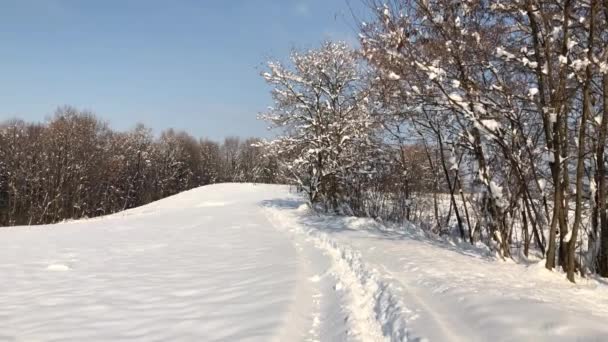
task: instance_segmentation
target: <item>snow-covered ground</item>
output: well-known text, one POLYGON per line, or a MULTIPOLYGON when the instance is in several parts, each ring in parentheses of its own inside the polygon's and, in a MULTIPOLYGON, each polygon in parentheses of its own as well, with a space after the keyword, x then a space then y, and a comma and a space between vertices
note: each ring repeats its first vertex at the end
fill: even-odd
POLYGON ((299 198, 283 186, 228 184, 198 188, 136 209, 106 217, 48 226, 0 228, 0 341, 155 341, 178 340, 205 341, 335 341, 428 340, 433 341, 578 340, 603 341, 608 334, 608 286, 595 280, 581 280, 575 285, 566 282, 562 274, 551 273, 536 265, 526 266, 492 259, 480 251, 424 237, 413 230, 389 230, 372 220, 321 216, 310 213, 299 198))

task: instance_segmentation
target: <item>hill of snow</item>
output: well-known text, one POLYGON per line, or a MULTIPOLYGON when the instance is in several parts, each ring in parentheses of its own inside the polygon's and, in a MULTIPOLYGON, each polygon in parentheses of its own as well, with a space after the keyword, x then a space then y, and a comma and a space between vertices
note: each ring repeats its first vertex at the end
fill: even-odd
POLYGON ((601 341, 608 333, 608 287, 591 279, 574 285, 536 265, 525 266, 495 260, 474 249, 467 249, 424 237, 413 231, 390 231, 373 220, 322 216, 309 213, 302 200, 282 186, 242 184, 222 184, 195 189, 142 207, 106 217, 47 226, 0 228, 0 340, 15 341, 334 341, 430 340, 435 341, 578 340, 601 341))

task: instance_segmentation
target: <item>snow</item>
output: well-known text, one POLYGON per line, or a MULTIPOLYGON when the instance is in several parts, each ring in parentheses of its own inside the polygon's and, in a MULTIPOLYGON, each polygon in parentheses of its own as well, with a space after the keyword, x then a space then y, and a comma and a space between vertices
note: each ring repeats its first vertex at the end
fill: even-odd
POLYGON ((538 186, 539 184, 540 191, 544 191, 544 190, 546 186, 546 180, 544 179, 539 179, 538 182, 538 186))
POLYGON ((594 120, 595 122, 598 126, 602 124, 602 116, 600 115, 598 115, 594 117, 594 120))
POLYGON ((587 67, 590 63, 591 62, 587 59, 582 60, 578 59, 577 59, 572 62, 572 67, 577 71, 579 71, 587 67))
POLYGON ((500 46, 499 45, 496 49, 496 55, 499 57, 504 57, 508 60, 516 58, 515 57, 515 55, 505 50, 504 47, 500 46))
POLYGON ((490 131, 496 132, 501 127, 500 123, 496 120, 492 119, 482 119, 481 121, 480 119, 481 127, 486 129, 490 131))
POLYGON ((457 103, 461 103, 465 101, 463 99, 462 97, 459 93, 455 92, 453 92, 448 95, 449 99, 457 103))
POLYGON ((551 112, 548 117, 549 119, 549 123, 553 124, 557 122, 557 114, 555 112, 551 112))
POLYGON ((572 229, 570 229, 566 234, 563 239, 564 239, 564 241, 568 243, 569 242, 570 242, 572 235, 572 229))
POLYGON ((286 222, 343 250, 355 253, 376 281, 389 292, 385 295, 391 299, 380 300, 381 305, 375 310, 386 334, 400 330, 413 340, 422 339, 433 341, 503 341, 508 340, 539 341, 602 340, 608 330, 604 323, 608 317, 608 286, 595 280, 577 279, 578 284, 567 283, 563 274, 547 271, 541 263, 518 264, 494 259, 486 249, 432 237, 427 237, 418 230, 384 226, 370 219, 316 215, 306 215, 296 211, 275 209, 273 213, 278 221, 286 222))
POLYGON ((391 71, 390 73, 389 71, 388 78, 391 80, 399 80, 401 77, 397 74, 395 72, 391 71))
POLYGON ((503 198, 502 197, 502 191, 503 191, 502 187, 497 184, 493 181, 491 181, 490 184, 490 188, 492 192, 492 196, 497 199, 503 198))
POLYGON ((70 267, 62 264, 51 264, 53 265, 49 265, 46 269, 52 271, 66 271, 70 270, 70 267))
POLYGON ((453 155, 449 157, 448 164, 451 165, 450 168, 450 170, 459 170, 459 166, 455 156, 453 155))
POLYGON ((548 64, 546 61, 543 65, 542 70, 541 70, 543 74, 548 75, 548 64))
POLYGON ((142 341, 163 340, 218 341, 288 341, 324 339, 342 340, 346 333, 337 322, 344 320, 337 294, 322 279, 313 283, 308 278, 324 273, 330 259, 319 253, 311 253, 310 258, 284 234, 277 231, 266 218, 258 203, 273 196, 274 187, 229 184, 200 188, 126 212, 106 217, 47 226, 6 228, 0 231, 0 340, 33 341, 110 341, 119 340, 142 341), (321 321, 313 333, 314 312, 321 321))
POLYGON ((535 88, 530 88, 528 92, 529 96, 532 97, 533 97, 538 94, 539 90, 538 88, 534 87, 535 88))
POLYGON ((241 184, 224 184, 198 188, 142 207, 106 217, 38 227, 20 227, 0 229, 0 340, 37 341, 177 340, 182 341, 393 341, 422 340, 437 341, 524 340, 529 341, 602 340, 608 331, 608 287, 595 279, 577 279, 577 284, 568 283, 562 274, 548 271, 539 263, 520 264, 493 259, 487 248, 424 234, 414 227, 387 226, 368 218, 340 217, 312 213, 300 197, 284 186, 241 184))
POLYGON ((455 25, 456 27, 460 27, 461 23, 460 17, 456 17, 455 21, 455 25))
POLYGON ((434 65, 425 65, 417 61, 413 63, 419 68, 427 73, 429 80, 434 80, 434 79, 443 77, 447 73, 443 69, 434 65))
MULTIPOLYGON (((529 66, 529 67, 534 69, 535 68, 538 66, 538 63, 533 61, 530 61, 528 58, 524 57, 523 56, 522 60, 521 60, 524 66, 529 66)), ((528 50, 524 47, 522 52, 526 52, 528 50)))
POLYGON ((475 112, 481 115, 486 115, 487 113, 487 112, 483 104, 481 103, 474 103, 473 105, 475 112))

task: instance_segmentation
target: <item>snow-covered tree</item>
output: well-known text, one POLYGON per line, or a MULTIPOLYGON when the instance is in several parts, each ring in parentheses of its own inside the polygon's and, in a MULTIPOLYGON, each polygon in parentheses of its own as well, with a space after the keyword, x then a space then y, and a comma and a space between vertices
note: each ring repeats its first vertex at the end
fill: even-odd
MULTIPOLYGON (((409 128, 440 147, 442 164, 447 164, 446 179, 451 189, 465 176, 472 187, 465 190, 474 194, 476 218, 503 256, 509 256, 514 226, 524 225, 522 240, 527 254, 529 242, 533 239, 541 252, 547 255, 546 268, 554 268, 556 262, 566 270, 571 281, 575 271, 594 267, 594 257, 585 265, 579 265, 574 251, 584 245, 578 232, 590 216, 586 198, 594 198, 597 227, 604 227, 605 189, 605 175, 604 149, 607 127, 601 123, 607 97, 602 89, 606 69, 607 4, 599 1, 472 0, 460 2, 444 0, 382 2, 370 0, 369 4, 374 8, 374 20, 361 26, 362 53, 378 73, 381 109, 394 117, 407 119, 409 128), (462 161, 455 166, 451 159, 462 161), (570 210, 575 220, 570 222, 570 210)), ((597 240, 599 233, 607 229, 592 229, 589 241, 597 240)), ((602 254, 606 247, 599 247, 600 260, 604 260, 602 254)), ((458 207, 452 191, 452 206, 458 207)))
POLYGON ((287 175, 308 194, 309 201, 313 204, 321 202, 329 208, 338 210, 341 198, 345 196, 344 185, 348 180, 350 173, 361 168, 360 164, 365 160, 365 152, 372 143, 373 124, 367 109, 367 92, 363 85, 361 73, 362 67, 355 52, 344 43, 327 42, 317 49, 304 52, 294 51, 291 55, 291 66, 285 66, 278 62, 268 62, 268 71, 263 73, 264 80, 273 87, 272 94, 275 106, 260 116, 275 128, 280 129, 282 135, 266 143, 265 147, 269 153, 279 158, 287 175))

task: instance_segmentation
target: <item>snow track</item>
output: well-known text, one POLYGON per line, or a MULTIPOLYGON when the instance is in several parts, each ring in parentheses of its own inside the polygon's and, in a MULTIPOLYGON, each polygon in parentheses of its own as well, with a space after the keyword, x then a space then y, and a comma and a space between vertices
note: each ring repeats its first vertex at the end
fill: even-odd
MULTIPOLYGON (((402 315, 403 309, 397 298, 390 292, 391 285, 385 283, 380 280, 376 271, 367 269, 362 261, 358 253, 349 248, 340 246, 325 234, 313 229, 308 229, 297 222, 297 216, 286 213, 283 207, 302 203, 278 200, 266 202, 268 217, 278 227, 290 227, 290 231, 299 239, 305 239, 313 242, 315 247, 330 257, 332 262, 330 272, 334 279, 335 283, 333 287, 335 291, 344 293, 345 301, 344 311, 347 316, 349 340, 368 341, 407 341, 407 331, 402 315)), ((305 205, 301 205, 296 211, 304 214, 307 210, 305 205)))

